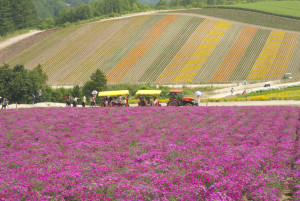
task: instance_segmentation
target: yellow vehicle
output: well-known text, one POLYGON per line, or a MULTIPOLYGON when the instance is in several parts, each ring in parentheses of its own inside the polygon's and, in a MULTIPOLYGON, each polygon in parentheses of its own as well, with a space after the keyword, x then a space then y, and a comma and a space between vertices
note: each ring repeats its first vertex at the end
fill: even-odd
POLYGON ((98 95, 99 97, 103 97, 100 104, 101 107, 129 107, 128 101, 129 97, 129 90, 120 90, 116 91, 107 91, 99 92, 98 95))
POLYGON ((138 106, 161 106, 159 102, 158 96, 160 95, 161 91, 162 90, 138 90, 135 95, 139 97, 139 101, 138 106), (150 101, 150 96, 153 97, 153 101, 150 101))

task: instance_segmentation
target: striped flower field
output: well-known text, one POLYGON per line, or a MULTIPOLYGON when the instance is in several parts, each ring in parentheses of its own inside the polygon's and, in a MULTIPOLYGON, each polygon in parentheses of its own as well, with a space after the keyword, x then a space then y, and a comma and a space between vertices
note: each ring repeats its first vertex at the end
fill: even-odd
POLYGON ((154 14, 90 23, 85 25, 73 26, 62 29, 13 56, 5 62, 12 65, 25 63, 25 67, 31 69, 40 63, 49 77, 49 84, 58 85, 68 85, 83 84, 96 69, 101 69, 105 74, 109 83, 186 83, 219 82, 246 80, 267 80, 281 78, 286 72, 293 73, 298 73, 300 69, 300 33, 280 30, 276 30, 231 22, 182 14, 154 14))
POLYGON ((300 111, 298 107, 278 106, 268 107, 193 107, 181 108, 175 107, 133 108, 50 108, 7 110, 2 112, 0 124, 0 200, 10 201, 17 200, 157 200, 169 200, 192 201, 197 200, 214 201, 218 200, 235 201, 253 200, 262 201, 277 201, 285 199, 300 200, 300 111))

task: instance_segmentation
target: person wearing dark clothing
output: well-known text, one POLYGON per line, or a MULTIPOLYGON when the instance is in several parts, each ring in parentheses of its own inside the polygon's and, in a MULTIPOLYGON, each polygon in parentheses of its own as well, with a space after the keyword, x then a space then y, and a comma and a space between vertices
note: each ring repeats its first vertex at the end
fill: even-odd
POLYGON ((34 104, 35 100, 35 96, 32 92, 32 104, 34 104))
POLYGON ((40 89, 38 90, 39 96, 39 102, 43 102, 42 95, 42 90, 40 89))
POLYGON ((2 109, 6 109, 7 103, 7 102, 6 98, 3 98, 1 111, 2 109))

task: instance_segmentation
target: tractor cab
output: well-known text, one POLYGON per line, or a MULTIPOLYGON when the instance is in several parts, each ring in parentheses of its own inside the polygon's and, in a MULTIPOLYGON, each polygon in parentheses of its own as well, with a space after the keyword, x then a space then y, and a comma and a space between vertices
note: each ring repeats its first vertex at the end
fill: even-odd
POLYGON ((147 107, 154 106, 161 106, 159 102, 159 96, 161 92, 161 90, 138 90, 135 95, 139 98, 138 106, 140 107, 143 106, 149 106, 147 107))
POLYGON ((190 97, 184 97, 183 94, 183 90, 170 90, 168 94, 169 96, 169 100, 167 104, 167 106, 196 106, 199 104, 195 103, 194 98, 190 97))
POLYGON ((99 92, 98 95, 99 97, 103 97, 102 98, 100 105, 102 107, 129 107, 128 101, 129 97, 129 90, 119 90, 117 91, 107 91, 99 92))

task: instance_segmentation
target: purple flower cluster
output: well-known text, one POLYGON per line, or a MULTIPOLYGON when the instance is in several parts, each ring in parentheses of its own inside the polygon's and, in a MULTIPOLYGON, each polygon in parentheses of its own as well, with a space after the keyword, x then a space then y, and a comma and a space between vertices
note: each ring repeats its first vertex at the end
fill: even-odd
POLYGON ((179 200, 227 200, 279 200, 284 189, 290 189, 296 199, 300 199, 300 127, 299 123, 300 108, 296 107, 185 107, 121 108, 50 108, 9 110, 0 112, 0 199, 7 200, 179 200))

